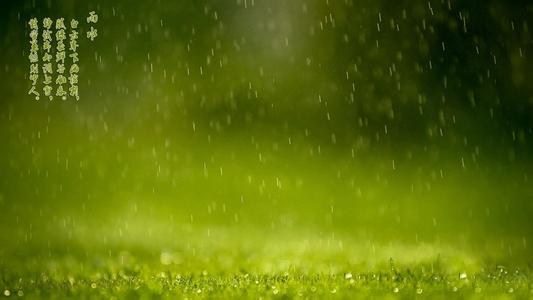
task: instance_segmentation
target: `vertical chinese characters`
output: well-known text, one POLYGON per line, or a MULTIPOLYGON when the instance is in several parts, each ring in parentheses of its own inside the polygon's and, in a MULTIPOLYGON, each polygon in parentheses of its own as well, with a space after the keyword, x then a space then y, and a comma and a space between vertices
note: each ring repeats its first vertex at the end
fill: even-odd
MULTIPOLYGON (((42 49, 39 44, 39 25, 40 21, 36 18, 32 18, 28 22, 30 30, 30 49, 28 57, 30 62, 29 77, 31 84, 28 94, 33 95, 37 101, 41 98, 39 83, 40 73, 42 69, 42 89, 44 96, 51 100, 56 96, 64 100, 69 96, 79 101, 79 71, 80 73, 78 50, 79 47, 78 20, 71 18, 70 23, 66 23, 64 18, 55 19, 55 21, 48 17, 42 19, 42 49), (55 48, 52 46, 54 37, 56 42, 55 48), (54 69, 57 74, 54 81, 54 69), (41 60, 42 65, 38 64, 41 60)), ((87 18, 87 24, 94 24, 98 22, 98 15, 92 10, 87 18)), ((92 42, 98 35, 97 30, 92 26, 87 32, 87 38, 92 42)))
POLYGON ((56 80, 57 89, 56 90, 56 96, 60 97, 64 100, 66 100, 66 93, 63 86, 66 82, 66 77, 64 76, 65 70, 65 46, 64 41, 66 38, 64 19, 61 18, 56 20, 56 39, 57 43, 56 52, 56 59, 57 67, 56 69, 58 74, 56 80))
POLYGON ((31 87, 29 93, 34 95, 36 100, 40 100, 39 99, 40 94, 36 89, 37 82, 39 77, 39 66, 38 62, 39 60, 38 53, 39 49, 38 40, 38 29, 39 27, 37 18, 33 18, 29 21, 30 31, 30 51, 29 55, 30 67, 30 73, 29 78, 31 82, 31 87))
POLYGON ((42 58, 43 64, 42 68, 44 77, 43 84, 43 89, 44 95, 48 97, 51 101, 53 99, 52 90, 51 83, 52 85, 52 74, 53 74, 51 49, 52 47, 52 30, 51 30, 53 22, 50 18, 43 18, 43 27, 44 29, 42 34, 43 38, 43 49, 44 53, 42 58))
MULTIPOLYGON (((92 25, 90 29, 87 33, 87 38, 91 40, 92 41, 98 36, 97 29, 95 29, 92 25)), ((87 23, 90 24, 92 23, 95 24, 98 22, 98 15, 93 11, 91 12, 90 13, 88 18, 87 16, 87 23)))
POLYGON ((69 50, 72 52, 68 55, 72 59, 72 63, 70 67, 69 74, 69 95, 73 97, 77 100, 79 100, 78 81, 78 76, 79 68, 77 64, 79 60, 77 51, 78 45, 77 41, 78 37, 78 33, 77 29, 78 25, 78 20, 72 19, 70 24, 71 30, 69 36, 70 40, 69 45, 69 50))

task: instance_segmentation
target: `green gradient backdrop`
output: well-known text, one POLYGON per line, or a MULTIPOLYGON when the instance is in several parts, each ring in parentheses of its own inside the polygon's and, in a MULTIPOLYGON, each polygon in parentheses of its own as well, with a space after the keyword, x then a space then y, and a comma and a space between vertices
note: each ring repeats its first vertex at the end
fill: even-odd
MULTIPOLYGON (((2 4, 0 26, 0 262, 7 265, 32 256, 45 260, 66 255, 89 257, 95 252, 145 251, 156 257, 165 249, 193 258, 198 250, 208 261, 228 251, 237 264, 255 260, 239 252, 257 251, 257 261, 271 264, 275 252, 294 265, 312 268, 343 253, 353 260, 338 260, 339 265, 399 257, 404 260, 433 259, 440 253, 458 257, 459 262, 508 259, 529 263, 533 221, 532 127, 533 118, 531 5, 524 1, 394 1, 236 1, 9 1, 2 4), (83 20, 93 9, 99 14, 98 37, 92 44, 80 33, 80 101, 35 101, 28 94, 28 20, 32 17, 73 17, 83 20), (308 251, 314 260, 299 263, 299 251, 308 251), (331 243, 336 247, 333 255, 320 245, 331 243)), ((250 266, 269 271, 274 266, 250 266)))

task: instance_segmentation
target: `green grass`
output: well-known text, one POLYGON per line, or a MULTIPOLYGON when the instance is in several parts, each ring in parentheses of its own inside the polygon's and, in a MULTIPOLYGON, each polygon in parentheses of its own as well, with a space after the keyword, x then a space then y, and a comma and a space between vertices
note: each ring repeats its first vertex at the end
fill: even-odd
POLYGON ((21 248, 4 248, 1 262, 0 289, 14 298, 21 296, 27 299, 48 298, 105 298, 109 299, 196 298, 370 298, 411 298, 415 297, 442 298, 533 298, 532 275, 529 266, 509 256, 499 258, 479 255, 478 250, 467 251, 465 247, 460 248, 440 243, 405 243, 398 239, 384 243, 362 238, 354 239, 344 236, 291 231, 267 232, 241 228, 213 229, 184 227, 180 229, 174 228, 173 236, 138 236, 133 240, 126 238, 134 229, 119 236, 107 238, 105 243, 99 241, 100 230, 85 234, 85 239, 61 238, 30 242, 21 248))
POLYGON ((529 298, 533 295, 530 286, 531 274, 500 269, 472 274, 470 279, 460 279, 458 275, 448 275, 432 272, 419 267, 412 270, 393 272, 386 272, 307 275, 296 272, 288 272, 276 274, 250 274, 243 272, 232 274, 213 275, 208 273, 184 274, 168 271, 156 272, 146 267, 132 270, 127 268, 88 275, 84 274, 65 275, 65 273, 46 273, 9 283, 9 287, 4 292, 8 291, 15 296, 24 296, 28 298, 51 297, 96 298, 120 299, 127 298, 174 298, 178 296, 185 298, 201 298, 218 297, 233 298, 237 297, 262 298, 306 297, 319 298, 331 297, 348 298, 386 297, 393 298, 411 298, 418 296, 447 298, 451 297, 458 298, 484 298, 488 296, 503 299, 514 297, 529 298))
MULTIPOLYGON (((23 295, 26 299, 47 298, 105 298, 109 299, 166 298, 231 298, 242 297, 258 299, 295 297, 312 298, 411 298, 415 297, 466 298, 533 298, 532 275, 529 269, 498 266, 466 267, 460 272, 455 264, 439 257, 428 262, 408 263, 397 263, 391 259, 380 261, 370 272, 366 267, 340 263, 351 259, 347 253, 338 253, 334 256, 321 257, 322 251, 315 251, 301 255, 302 262, 291 264, 291 258, 295 254, 280 252, 267 256, 263 253, 250 259, 251 253, 230 254, 219 249, 214 251, 211 258, 189 253, 176 259, 176 253, 162 252, 157 259, 156 255, 136 256, 127 251, 115 252, 86 253, 86 258, 77 258, 71 254, 63 256, 53 256, 46 259, 31 259, 13 268, 3 267, 0 282, 4 295, 16 298, 23 295), (308 271, 315 268, 321 271, 308 271), (237 257, 243 258, 242 264, 237 257)), ((234 248, 235 253, 243 249, 234 248)), ((201 248, 199 252, 210 251, 201 248)))

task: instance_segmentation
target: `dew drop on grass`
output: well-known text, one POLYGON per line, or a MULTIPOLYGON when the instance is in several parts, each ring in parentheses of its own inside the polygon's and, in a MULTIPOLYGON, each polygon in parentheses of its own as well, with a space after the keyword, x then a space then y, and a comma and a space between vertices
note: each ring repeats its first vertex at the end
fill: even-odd
POLYGON ((9 297, 11 294, 9 290, 7 288, 4 292, 4 295, 7 297, 9 297))

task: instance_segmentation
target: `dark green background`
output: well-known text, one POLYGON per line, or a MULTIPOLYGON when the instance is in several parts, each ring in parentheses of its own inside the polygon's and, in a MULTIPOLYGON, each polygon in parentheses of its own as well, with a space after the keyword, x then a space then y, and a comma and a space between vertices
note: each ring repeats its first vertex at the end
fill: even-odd
POLYGON ((532 182, 533 74, 532 5, 525 1, 230 1, 3 1, 0 22, 0 263, 8 265, 32 257, 46 262, 62 256, 88 259, 100 252, 113 257, 122 251, 157 257, 163 249, 189 257, 196 257, 203 262, 218 259, 224 248, 238 265, 251 261, 249 268, 270 269, 252 262, 270 262, 285 259, 298 267, 298 241, 315 241, 304 247, 315 258, 300 264, 311 268, 323 261, 346 264, 374 259, 386 261, 391 256, 406 260, 433 259, 440 254, 458 258, 460 264, 488 260, 529 262, 533 222, 532 182), (29 42, 27 20, 49 16, 80 19, 80 100, 35 100, 28 94, 29 42), (87 14, 94 9, 99 14, 98 37, 93 43, 85 38, 87 14), (341 245, 332 253, 324 254, 321 244, 341 245), (254 259, 245 249, 262 249, 254 259), (356 259, 349 251, 363 248, 356 259))

